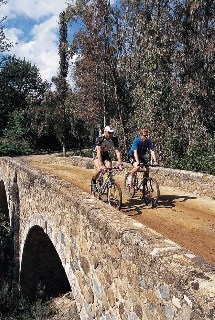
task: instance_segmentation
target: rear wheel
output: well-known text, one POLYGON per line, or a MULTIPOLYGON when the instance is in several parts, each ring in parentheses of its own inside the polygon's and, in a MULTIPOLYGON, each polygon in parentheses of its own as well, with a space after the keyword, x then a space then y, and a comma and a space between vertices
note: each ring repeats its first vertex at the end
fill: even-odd
POLYGON ((160 195, 159 185, 158 185, 157 181, 152 178, 144 178, 143 189, 143 198, 146 204, 151 206, 154 207, 156 206, 160 195))
POLYGON ((107 203, 112 206, 119 210, 121 209, 122 203, 122 192, 120 187, 118 183, 116 182, 112 182, 111 187, 110 185, 107 189, 107 203))
POLYGON ((132 198, 133 197, 134 197, 136 189, 135 189, 138 184, 138 181, 136 173, 134 177, 133 176, 133 181, 131 185, 130 181, 131 177, 131 173, 129 172, 125 175, 124 184, 124 189, 127 196, 132 198))

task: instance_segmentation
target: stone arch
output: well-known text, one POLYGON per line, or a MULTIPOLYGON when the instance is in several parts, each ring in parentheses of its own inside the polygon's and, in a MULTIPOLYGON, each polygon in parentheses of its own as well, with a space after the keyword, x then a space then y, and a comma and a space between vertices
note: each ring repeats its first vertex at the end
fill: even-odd
POLYGON ((20 285, 23 293, 29 296, 33 296, 37 290, 39 285, 43 289, 46 295, 54 297, 69 291, 72 291, 66 274, 60 259, 56 250, 53 244, 48 236, 44 231, 42 227, 36 225, 31 227, 27 235, 24 246, 23 250, 21 267, 20 280, 20 285))

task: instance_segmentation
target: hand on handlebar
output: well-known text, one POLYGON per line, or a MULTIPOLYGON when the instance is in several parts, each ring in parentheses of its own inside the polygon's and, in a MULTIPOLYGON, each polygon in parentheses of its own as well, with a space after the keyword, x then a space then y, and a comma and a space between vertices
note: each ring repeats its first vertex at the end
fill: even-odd
POLYGON ((154 166, 159 166, 159 163, 155 161, 153 163, 154 166))
POLYGON ((145 163, 138 163, 137 166, 141 168, 143 168, 144 164, 145 163))

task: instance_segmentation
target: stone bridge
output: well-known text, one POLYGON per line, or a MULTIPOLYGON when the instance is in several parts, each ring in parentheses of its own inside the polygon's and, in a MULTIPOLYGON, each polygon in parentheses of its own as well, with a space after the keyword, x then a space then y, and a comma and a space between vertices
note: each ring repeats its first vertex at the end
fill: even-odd
POLYGON ((148 320, 170 319, 184 320, 191 319, 195 320, 215 318, 215 267, 209 264, 158 233, 133 220, 92 197, 88 193, 81 191, 73 185, 47 173, 37 170, 19 159, 6 157, 0 159, 0 208, 8 214, 8 218, 14 231, 14 241, 17 272, 16 276, 22 291, 30 295, 35 292, 39 282, 49 295, 54 296, 67 292, 72 292, 81 319, 141 319, 148 320))

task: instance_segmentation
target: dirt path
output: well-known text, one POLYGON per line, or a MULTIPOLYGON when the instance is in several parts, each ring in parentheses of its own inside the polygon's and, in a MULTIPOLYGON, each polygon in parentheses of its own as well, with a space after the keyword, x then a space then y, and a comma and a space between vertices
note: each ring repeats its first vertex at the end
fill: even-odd
MULTIPOLYGON (((215 265, 215 200, 208 198, 200 198, 193 194, 186 193, 178 189, 169 188, 160 186, 161 196, 158 204, 158 208, 152 209, 148 207, 138 198, 129 200, 123 193, 123 206, 121 210, 122 214, 130 215, 136 220, 153 229, 175 242, 211 263, 215 265)), ((57 164, 50 161, 48 157, 44 156, 32 156, 25 158, 31 165, 60 177, 87 192, 90 192, 90 182, 93 170, 77 167, 70 165, 61 164, 59 159, 57 164)), ((123 177, 116 176, 116 179, 123 189, 123 177)))

